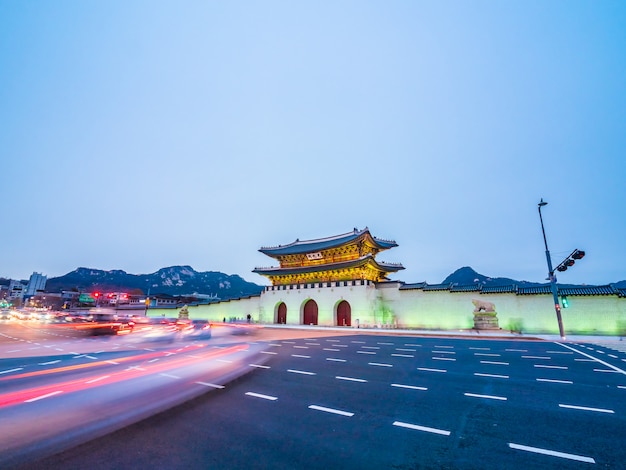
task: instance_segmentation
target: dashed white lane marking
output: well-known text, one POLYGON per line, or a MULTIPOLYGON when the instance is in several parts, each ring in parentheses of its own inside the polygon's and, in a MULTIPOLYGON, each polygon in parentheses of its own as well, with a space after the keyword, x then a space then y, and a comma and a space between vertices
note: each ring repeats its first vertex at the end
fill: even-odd
POLYGON ((268 345, 271 347, 282 347, 282 344, 279 344, 273 343, 268 345))
POLYGON ((312 346, 320 346, 320 343, 305 343, 305 345, 312 346))
POLYGON ((407 423, 396 421, 392 425, 396 426, 416 430, 437 434, 448 436, 450 435, 450 431, 443 430, 424 426, 407 423))
POLYGON ((339 415, 344 416, 350 417, 354 415, 354 413, 350 412, 343 411, 341 410, 324 407, 316 405, 309 405, 308 409, 311 409, 339 415))
POLYGON ((415 355, 405 354, 392 353, 391 356, 398 357, 404 357, 413 358, 414 356, 415 355))
POLYGON ((529 359, 536 359, 547 360, 551 359, 551 357, 545 356, 521 356, 522 358, 529 359))
POLYGON ((603 369, 593 369, 594 372, 611 373, 620 373, 620 371, 619 370, 603 369))
POLYGON ((542 368, 555 369, 559 369, 566 370, 569 368, 565 366, 541 365, 535 364, 534 367, 537 368, 542 368))
POLYGON ((104 362, 106 362, 114 365, 119 365, 119 362, 117 362, 112 360, 108 360, 104 362))
POLYGON ((481 364, 485 364, 500 365, 509 365, 509 363, 507 362, 489 361, 480 361, 481 364))
POLYGON ((302 349, 308 349, 308 346, 300 346, 296 345, 292 347, 295 347, 293 348, 302 349))
POLYGON ((426 387, 415 386, 409 385, 392 383, 391 386, 393 387, 410 389, 417 390, 425 391, 428 390, 426 387))
POLYGON ((357 353, 363 354, 367 354, 374 355, 376 354, 376 352, 370 351, 359 351, 361 350, 357 351, 357 353))
POLYGON ((583 362, 596 362, 595 359, 589 359, 579 358, 575 358, 574 361, 583 362))
POLYGON ((506 397, 487 395, 476 394, 467 392, 463 395, 470 397, 480 398, 498 400, 502 401, 506 401, 507 399, 506 397))
POLYGON ((85 382, 85 383, 89 384, 97 382, 105 379, 110 377, 109 375, 105 375, 85 382))
POLYGON ((524 352, 524 353, 528 352, 528 350, 522 349, 505 349, 506 352, 524 352))
POLYGON ((376 344, 382 345, 386 345, 393 346, 394 344, 395 343, 385 342, 377 342, 376 344))
POLYGON ((436 345, 433 347, 437 349, 440 348, 444 348, 442 349, 449 348, 453 349, 454 347, 455 346, 445 345, 436 345))
POLYGON ((455 358, 441 357, 437 357, 435 356, 431 358, 434 360, 439 360, 452 361, 456 361, 456 359, 455 358))
POLYGON ((487 351, 491 349, 492 348, 480 347, 469 347, 469 350, 485 350, 487 351))
POLYGON ((618 358, 618 356, 612 354, 608 354, 609 357, 614 358, 618 358))
POLYGON ((547 354, 566 354, 571 355, 574 353, 570 351, 546 351, 547 354))
POLYGON ((89 359, 95 360, 99 358, 90 355, 86 355, 83 357, 85 357, 89 359))
POLYGON ((202 385, 208 387, 221 389, 225 388, 225 386, 211 383, 201 382, 194 382, 197 384, 202 385))
POLYGON ((282 343, 289 344, 295 344, 295 341, 282 341, 282 343))
POLYGON ((498 378, 509 379, 509 376, 507 375, 488 374, 482 373, 474 373, 474 375, 479 376, 485 377, 498 378))
POLYGON ((124 370, 126 371, 137 370, 141 371, 145 371, 146 369, 139 366, 130 366, 124 370))
POLYGON ((349 377, 341 376, 337 376, 334 378, 341 380, 357 382, 363 383, 368 382, 366 381, 368 380, 364 379, 349 377))
POLYGON ((436 354, 450 354, 455 355, 456 353, 457 352, 445 350, 441 351, 436 350, 432 350, 431 353, 436 354))
POLYGON ((393 365, 392 364, 382 363, 369 362, 368 365, 384 367, 393 367, 393 365))
POLYGON ((340 342, 340 340, 336 339, 326 339, 327 342, 340 342))
POLYGON ((231 360, 222 359, 217 359, 217 362, 230 363, 234 362, 231 360))
POLYGON ((261 394, 253 392, 246 392, 245 395, 253 397, 260 398, 267 400, 273 401, 277 400, 277 397, 261 394))
POLYGON ((54 361, 42 362, 44 363, 39 363, 39 365, 50 365, 55 364, 61 362, 61 360, 52 360, 54 361))
POLYGON ((316 375, 316 373, 312 372, 297 370, 291 369, 286 370, 291 373, 293 373, 305 375, 316 375))
POLYGON ((502 355, 495 353, 474 353, 475 356, 490 357, 499 357, 502 355))
POLYGON ((324 351, 340 351, 340 349, 332 348, 323 348, 324 351))
POLYGON ((606 409, 587 407, 574 405, 560 404, 559 403, 559 407, 563 408, 580 410, 587 411, 600 412, 605 413, 614 414, 614 410, 606 409))
POLYGON ((407 343, 405 344, 404 345, 404 346, 413 347, 421 347, 424 345, 418 344, 407 343))
POLYGON ((558 383, 567 384, 573 384, 573 381, 563 380, 552 379, 540 378, 535 379, 540 382, 558 383))
POLYGON ((327 361, 342 362, 346 362, 346 360, 345 359, 331 358, 326 358, 327 361))
POLYGON ((443 373, 447 372, 447 370, 430 368, 418 368, 416 369, 421 371, 436 372, 443 373))
POLYGON ((160 360, 160 358, 155 358, 150 360, 149 359, 148 363, 152 363, 156 362, 160 360))
POLYGON ((64 392, 62 391, 57 391, 53 392, 36 397, 29 399, 24 401, 24 403, 28 403, 33 402, 50 397, 64 392))
POLYGON ((618 385, 617 388, 624 389, 626 389, 626 386, 618 385))
POLYGON ((374 349, 378 350, 381 348, 377 346, 362 346, 363 349, 374 349))
POLYGON ((568 459, 578 461, 590 463, 595 463, 595 460, 593 458, 572 454, 556 451, 534 447, 511 443, 508 444, 510 448, 514 449, 546 455, 568 459))
POLYGON ((270 367, 270 366, 255 364, 249 364, 250 367, 260 368, 265 369, 269 369, 270 367))
POLYGON ((2 371, 0 371, 0 374, 4 374, 14 372, 16 372, 24 369, 21 366, 20 368, 16 368, 2 371))
POLYGON ((278 353, 271 351, 261 351, 261 353, 266 354, 275 355, 278 353))
POLYGON ((365 341, 352 340, 351 343, 360 344, 365 344, 365 341))
POLYGON ((415 349, 403 348, 396 348, 397 351, 413 352, 417 352, 416 351, 415 349))
POLYGON ((172 374, 164 373, 160 373, 159 375, 170 378, 176 379, 180 379, 181 377, 172 374))
POLYGON ((290 356, 300 358, 309 358, 312 356, 307 355, 303 355, 293 354, 290 356))

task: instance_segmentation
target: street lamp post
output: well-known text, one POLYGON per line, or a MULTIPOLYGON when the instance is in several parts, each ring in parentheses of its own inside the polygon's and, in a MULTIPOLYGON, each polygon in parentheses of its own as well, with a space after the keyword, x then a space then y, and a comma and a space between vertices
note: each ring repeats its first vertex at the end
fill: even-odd
POLYGON ((549 273, 549 277, 554 304, 557 318, 560 336, 562 340, 565 340, 565 336, 562 319, 560 305, 559 303, 555 276, 550 254, 548 247, 545 231, 542 218, 541 208, 549 203, 542 200, 538 204, 538 209, 541 225, 545 248, 546 257, 549 273))

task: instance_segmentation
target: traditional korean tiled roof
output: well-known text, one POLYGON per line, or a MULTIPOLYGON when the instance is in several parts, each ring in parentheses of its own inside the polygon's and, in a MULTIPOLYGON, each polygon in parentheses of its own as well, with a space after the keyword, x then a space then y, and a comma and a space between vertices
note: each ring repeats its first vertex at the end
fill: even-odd
POLYGON ((614 288, 615 291, 619 297, 626 297, 626 288, 614 288))
POLYGON ((542 286, 524 287, 518 287, 517 291, 518 295, 526 295, 547 294, 551 294, 551 285, 540 285, 542 286))
POLYGON ((438 291, 449 290, 451 286, 450 284, 438 284, 430 285, 426 284, 423 288, 424 291, 438 291))
POLYGON ((372 236, 367 227, 362 230, 355 229, 351 232, 335 236, 311 240, 304 240, 302 241, 298 239, 292 243, 287 245, 280 245, 276 247, 263 247, 258 251, 272 257, 296 254, 300 254, 311 253, 338 247, 355 241, 361 238, 369 238, 373 245, 380 250, 388 249, 398 246, 395 241, 380 239, 372 236))
POLYGON ((377 261, 372 254, 369 254, 357 259, 321 265, 310 265, 306 266, 282 268, 283 267, 277 267, 255 268, 252 272, 263 275, 284 275, 301 274, 322 271, 336 270, 353 268, 368 265, 381 272, 390 273, 405 269, 401 264, 395 263, 388 263, 377 261))
POLYGON ((500 286, 483 286, 482 291, 481 289, 481 294, 487 294, 510 293, 516 293, 518 289, 516 285, 504 285, 500 286))
POLYGON ((559 287, 558 290, 559 295, 573 295, 571 296, 580 295, 613 295, 617 293, 613 287, 609 285, 603 286, 587 286, 565 287, 559 287))
POLYGON ((450 292, 477 292, 482 290, 483 286, 480 284, 471 284, 473 285, 454 286, 450 287, 450 292))
POLYGON ((428 284, 425 282, 419 282, 421 283, 402 284, 399 289, 400 290, 411 290, 422 289, 428 284))

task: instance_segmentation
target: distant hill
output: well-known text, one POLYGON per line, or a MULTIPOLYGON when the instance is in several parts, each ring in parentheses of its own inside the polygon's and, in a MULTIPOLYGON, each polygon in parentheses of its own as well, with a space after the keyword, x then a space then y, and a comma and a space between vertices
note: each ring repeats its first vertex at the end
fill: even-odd
POLYGON ((106 271, 81 267, 65 275, 48 279, 46 286, 46 292, 57 292, 74 290, 81 291, 124 292, 148 294, 189 295, 194 293, 210 295, 216 295, 223 300, 239 298, 259 294, 264 287, 247 281, 237 275, 229 275, 219 272, 198 272, 189 266, 173 266, 163 268, 152 274, 129 274, 121 270, 106 271))

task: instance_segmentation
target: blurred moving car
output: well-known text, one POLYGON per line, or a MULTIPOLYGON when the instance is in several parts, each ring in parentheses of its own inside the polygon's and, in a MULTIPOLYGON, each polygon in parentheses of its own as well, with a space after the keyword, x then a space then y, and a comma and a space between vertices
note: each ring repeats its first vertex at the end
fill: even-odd
POLYGON ((131 320, 118 318, 117 314, 113 313, 104 313, 98 312, 96 313, 92 313, 86 317, 86 321, 75 325, 74 328, 85 333, 90 336, 111 335, 118 335, 132 333, 135 323, 131 320))

